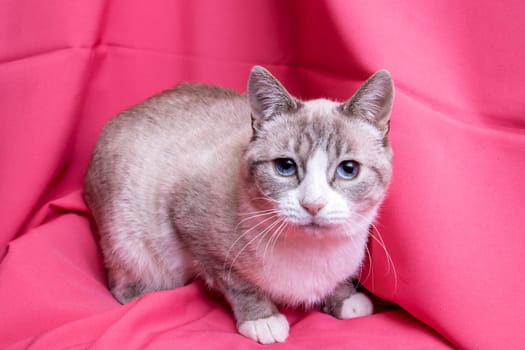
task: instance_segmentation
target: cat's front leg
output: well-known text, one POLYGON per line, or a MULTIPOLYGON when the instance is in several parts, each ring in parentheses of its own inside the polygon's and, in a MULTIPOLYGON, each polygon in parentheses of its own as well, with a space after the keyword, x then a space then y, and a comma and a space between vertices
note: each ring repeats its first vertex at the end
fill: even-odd
POLYGON ((229 286, 223 289, 223 293, 232 307, 237 324, 237 329, 239 333, 249 338, 262 344, 269 344, 277 342, 283 342, 287 339, 289 332, 289 324, 285 316, 280 313, 272 302, 255 288, 249 287, 242 287, 238 288, 229 286))
POLYGON ((334 292, 325 299, 322 308, 323 312, 330 314, 339 319, 347 319, 370 315, 373 313, 373 305, 370 299, 363 293, 357 292, 352 282, 346 281, 337 287, 334 292))

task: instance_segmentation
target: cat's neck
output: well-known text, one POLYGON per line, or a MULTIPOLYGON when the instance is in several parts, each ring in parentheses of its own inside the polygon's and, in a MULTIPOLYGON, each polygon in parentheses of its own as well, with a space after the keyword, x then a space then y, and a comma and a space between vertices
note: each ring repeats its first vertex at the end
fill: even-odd
POLYGON ((248 278, 262 289, 268 291, 275 301, 292 306, 304 305, 311 306, 319 302, 327 293, 349 277, 355 277, 359 272, 365 254, 366 244, 368 237, 368 224, 364 222, 352 227, 329 228, 325 230, 317 228, 309 234, 307 228, 288 225, 278 218, 267 219, 271 216, 262 216, 255 218, 248 226, 245 221, 242 226, 243 242, 239 245, 251 250, 250 258, 242 264, 250 267, 244 270, 248 278), (350 234, 336 230, 353 230, 350 234))

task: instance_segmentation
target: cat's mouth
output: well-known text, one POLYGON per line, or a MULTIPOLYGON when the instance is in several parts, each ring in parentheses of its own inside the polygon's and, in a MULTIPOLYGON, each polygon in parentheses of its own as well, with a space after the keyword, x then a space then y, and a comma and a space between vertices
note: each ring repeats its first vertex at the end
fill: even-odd
POLYGON ((339 223, 329 219, 318 216, 314 216, 309 218, 308 218, 304 226, 321 229, 332 228, 338 227, 339 223))
POLYGON ((303 222, 295 222, 294 225, 297 231, 301 232, 309 236, 322 237, 329 235, 330 232, 336 231, 340 231, 340 225, 332 223, 327 222, 322 220, 317 220, 313 218, 307 221, 303 222))
POLYGON ((324 237, 333 236, 334 234, 338 236, 345 231, 344 228, 346 221, 338 217, 338 218, 327 217, 326 215, 298 215, 294 212, 287 214, 282 217, 286 223, 287 230, 289 233, 298 234, 299 236, 324 237))
POLYGON ((301 227, 304 232, 310 234, 317 234, 326 229, 327 228, 315 222, 311 222, 311 223, 303 225, 301 227))

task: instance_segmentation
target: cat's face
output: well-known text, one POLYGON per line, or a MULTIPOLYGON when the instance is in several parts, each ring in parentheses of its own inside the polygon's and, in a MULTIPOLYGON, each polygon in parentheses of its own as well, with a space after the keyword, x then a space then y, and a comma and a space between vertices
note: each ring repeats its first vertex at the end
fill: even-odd
POLYGON ((385 194, 391 176, 392 151, 386 138, 392 98, 392 85, 389 75, 381 76, 378 84, 372 77, 351 100, 343 104, 321 99, 304 102, 296 101, 267 71, 261 71, 259 75, 252 73, 249 90, 253 113, 254 136, 245 154, 247 184, 250 188, 252 206, 262 213, 272 213, 276 227, 287 227, 288 231, 322 237, 330 233, 349 235, 366 230, 385 194))

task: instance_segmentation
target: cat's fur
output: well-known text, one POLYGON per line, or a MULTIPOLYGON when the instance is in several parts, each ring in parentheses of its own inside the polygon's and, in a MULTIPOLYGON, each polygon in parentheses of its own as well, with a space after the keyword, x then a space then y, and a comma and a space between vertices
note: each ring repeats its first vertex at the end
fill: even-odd
POLYGON ((393 84, 388 71, 378 71, 344 104, 323 99, 302 101, 291 96, 279 82, 263 67, 254 67, 250 74, 247 96, 219 87, 191 84, 182 84, 123 112, 105 126, 95 148, 85 182, 85 199, 92 211, 101 236, 101 245, 111 291, 120 302, 126 303, 148 292, 179 287, 197 276, 222 293, 231 305, 240 333, 262 343, 283 342, 289 334, 288 322, 274 305, 305 306, 321 305, 325 311, 339 318, 348 318, 370 314, 373 306, 366 296, 355 291, 351 280, 358 274, 365 252, 370 225, 384 196, 391 176, 392 152, 387 138, 393 95, 393 84), (358 161, 358 175, 350 180, 342 176, 350 174, 347 166, 341 174, 342 161, 358 161), (294 160, 296 172, 291 175, 282 173, 282 159, 294 160))

